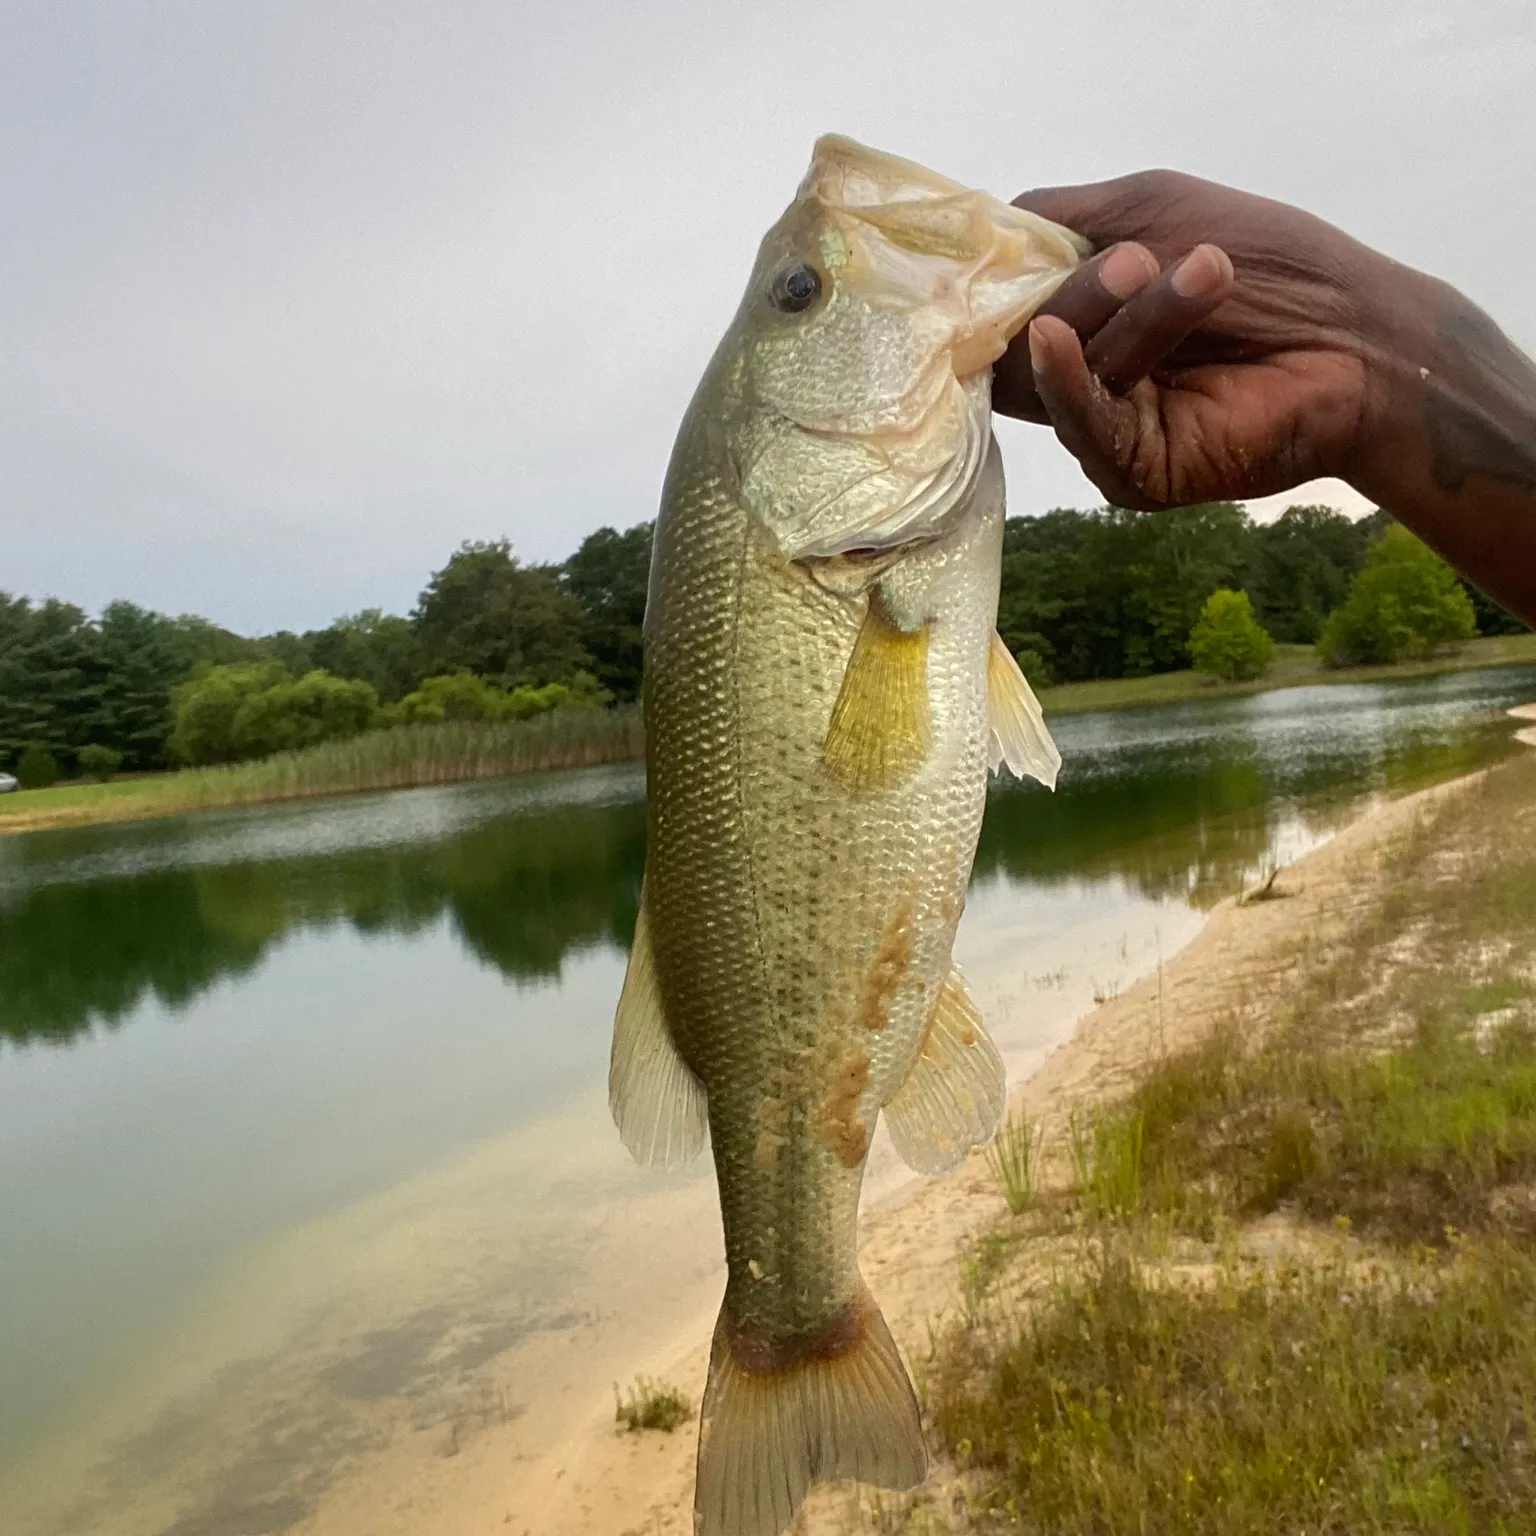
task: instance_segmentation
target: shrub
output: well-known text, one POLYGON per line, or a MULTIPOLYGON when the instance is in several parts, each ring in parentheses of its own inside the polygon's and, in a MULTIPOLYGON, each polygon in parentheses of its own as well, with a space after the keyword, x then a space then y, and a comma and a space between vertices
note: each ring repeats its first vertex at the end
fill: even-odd
POLYGON ((380 715, 376 690, 365 681, 337 678, 322 670, 312 670, 296 680, 281 663, 261 663, 206 667, 174 691, 171 750, 181 763, 196 765, 235 762, 293 750, 358 734, 376 722, 380 715))
POLYGON ((439 723, 445 721, 478 721, 527 720, 556 708, 594 708, 611 702, 612 696, 588 674, 578 673, 569 684, 551 683, 538 687, 523 684, 509 691, 469 671, 429 677, 387 711, 388 723, 395 725, 439 723))
POLYGON ((23 750, 18 760, 16 774, 20 787, 25 790, 46 788, 56 783, 60 776, 60 771, 55 757, 45 745, 33 744, 23 750))
POLYGON ((79 767, 85 775, 99 783, 105 783, 115 775, 122 765, 125 753, 111 747, 100 744, 91 744, 81 748, 78 754, 79 767))
POLYGON ((677 1387, 641 1376, 627 1393, 621 1395, 615 1386, 616 1410, 614 1419, 632 1433, 647 1429, 657 1429, 670 1433, 691 1417, 692 1408, 689 1398, 677 1387))
POLYGON ((1395 524, 1369 546, 1364 567, 1354 580, 1345 603, 1329 618, 1318 641, 1318 654, 1327 666, 1340 666, 1358 663, 1391 663, 1424 656, 1436 649, 1471 638, 1476 632, 1476 616, 1471 602, 1449 566, 1405 528, 1395 524))
POLYGON ((1190 633, 1189 650, 1195 670, 1229 681, 1250 679, 1262 675, 1273 655, 1273 640, 1255 619, 1249 595, 1243 591, 1219 589, 1211 594, 1190 633))

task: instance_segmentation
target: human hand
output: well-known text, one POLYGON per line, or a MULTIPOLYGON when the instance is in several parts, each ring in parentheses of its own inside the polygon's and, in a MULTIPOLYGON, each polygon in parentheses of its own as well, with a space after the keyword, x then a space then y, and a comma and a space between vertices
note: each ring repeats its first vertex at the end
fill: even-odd
POLYGON ((1149 171, 1094 185, 1039 190, 1018 196, 1015 203, 1075 230, 1103 249, 1063 285, 996 367, 993 404, 1003 413, 1051 425, 1097 487, 1113 504, 1140 509, 1263 496, 1321 476, 1348 476, 1391 368, 1385 366, 1416 275, 1315 217, 1295 208, 1175 172, 1149 171))

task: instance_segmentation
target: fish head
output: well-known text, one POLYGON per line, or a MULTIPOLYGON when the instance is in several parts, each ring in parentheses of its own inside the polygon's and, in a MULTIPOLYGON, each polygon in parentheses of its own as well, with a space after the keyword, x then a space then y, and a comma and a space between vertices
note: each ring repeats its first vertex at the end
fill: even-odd
POLYGON ((760 246, 751 281, 721 352, 731 382, 727 430, 744 501, 786 559, 812 561, 872 555, 940 536, 980 474, 990 441, 990 369, 1034 311, 1089 251, 1086 241, 1059 226, 903 160, 838 137, 823 137, 794 201, 760 246))

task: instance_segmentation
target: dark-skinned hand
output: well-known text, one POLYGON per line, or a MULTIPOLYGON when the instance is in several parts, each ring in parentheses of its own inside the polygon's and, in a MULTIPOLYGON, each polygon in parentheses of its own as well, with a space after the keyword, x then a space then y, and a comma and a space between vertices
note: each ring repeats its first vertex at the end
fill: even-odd
POLYGON ((1401 265, 1300 209, 1177 173, 1153 170, 1094 185, 1038 190, 1014 201, 1087 237, 1100 252, 1060 288, 997 365, 993 401, 1001 412, 1050 425, 1110 503, 1141 510, 1280 493, 1315 478, 1337 476, 1386 507, 1507 608, 1536 625, 1536 367, 1484 312, 1447 284, 1401 265))
POLYGON ((1270 494, 1315 477, 1345 474, 1370 404, 1370 358, 1380 352, 1379 317, 1359 303, 1363 284, 1381 279, 1394 265, 1318 218, 1282 204, 1173 172, 1154 170, 1091 186, 1039 190, 1015 198, 1017 204, 1074 229, 1101 248, 1097 256, 1060 288, 996 368, 995 403, 998 411, 1051 425, 1094 483, 1115 504, 1140 509, 1270 494))

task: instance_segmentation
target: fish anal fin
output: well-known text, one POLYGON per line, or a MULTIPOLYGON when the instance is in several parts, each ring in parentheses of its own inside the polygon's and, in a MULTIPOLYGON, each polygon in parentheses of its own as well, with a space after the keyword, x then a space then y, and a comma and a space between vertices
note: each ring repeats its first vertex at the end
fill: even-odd
POLYGON ((668 1030, 655 973, 646 908, 642 899, 628 966, 616 1013, 609 1074, 609 1106, 625 1146, 640 1164, 675 1168, 691 1160, 703 1149, 707 1123, 704 1087, 682 1060, 668 1030))
POLYGON ((1006 1104, 1006 1073, 999 1054, 984 1027, 979 1012, 959 971, 952 969, 935 1003, 920 1051, 904 1082, 883 1110, 896 1151, 912 1170, 929 1175, 942 1174, 961 1164, 972 1149, 987 1144, 997 1132, 1006 1104))
POLYGON ((995 630, 992 636, 987 669, 988 693, 989 765, 994 771, 1003 764, 1017 777, 1031 776, 1053 790, 1062 760, 1045 722, 1041 707, 1016 660, 995 630))
POLYGON ((833 709, 823 754, 827 767, 848 789, 863 793, 891 790, 910 780, 926 760, 933 743, 927 672, 929 636, 926 626, 909 632, 895 625, 877 593, 872 596, 833 709))
POLYGON ((926 1475, 926 1458, 917 1403, 905 1367, 883 1316, 861 1282, 842 1348, 816 1352, 782 1369, 754 1368, 738 1357, 724 1309, 715 1332, 701 1417, 695 1496, 694 1536, 779 1536, 791 1527, 812 1485, 852 1480, 896 1491, 917 1487, 926 1475))

